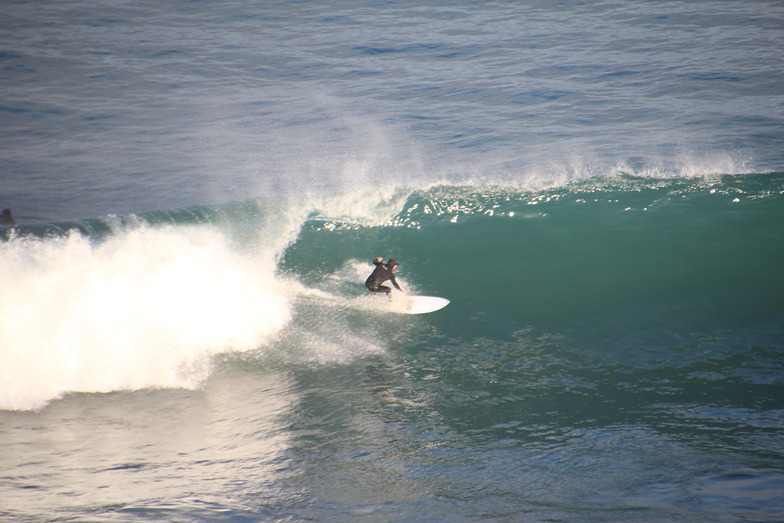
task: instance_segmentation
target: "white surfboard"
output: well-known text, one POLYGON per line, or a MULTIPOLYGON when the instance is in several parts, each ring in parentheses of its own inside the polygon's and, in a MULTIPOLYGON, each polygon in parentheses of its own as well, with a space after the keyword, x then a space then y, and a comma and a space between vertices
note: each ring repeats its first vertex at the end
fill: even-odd
POLYGON ((447 306, 451 302, 445 298, 430 296, 425 296, 395 295, 392 301, 388 302, 388 307, 391 312, 403 314, 421 314, 433 312, 441 309, 447 306))

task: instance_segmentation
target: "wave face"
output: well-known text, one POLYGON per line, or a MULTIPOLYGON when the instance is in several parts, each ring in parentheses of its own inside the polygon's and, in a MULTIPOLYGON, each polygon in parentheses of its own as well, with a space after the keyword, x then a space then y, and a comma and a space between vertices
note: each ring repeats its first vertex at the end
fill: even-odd
POLYGON ((784 221, 784 174, 657 179, 617 175, 535 190, 495 186, 438 186, 389 194, 373 200, 367 193, 328 197, 318 202, 273 202, 261 200, 145 215, 3 229, 6 240, 0 244, 0 346, 0 409, 35 410, 68 392, 103 392, 149 388, 196 388, 210 376, 217 355, 242 353, 254 360, 323 365, 383 351, 413 327, 379 313, 365 295, 362 282, 371 269, 370 260, 377 255, 400 259, 399 279, 408 292, 444 296, 453 301, 448 310, 427 318, 448 336, 466 344, 475 339, 508 339, 523 331, 556 334, 587 348, 653 354, 687 335, 779 326, 784 315, 781 226, 784 221))
POLYGON ((446 295, 454 300, 452 313, 480 314, 522 325, 564 326, 603 314, 641 327, 649 313, 665 324, 684 317, 744 317, 780 313, 782 275, 778 268, 784 256, 780 225, 784 217, 781 174, 703 179, 654 180, 622 176, 590 180, 541 191, 522 191, 499 187, 439 187, 410 194, 403 209, 382 227, 366 227, 354 222, 327 219, 308 222, 296 243, 287 251, 283 265, 289 272, 318 280, 321 273, 337 270, 350 261, 367 259, 373 253, 395 257, 402 262, 401 274, 424 292, 446 295))

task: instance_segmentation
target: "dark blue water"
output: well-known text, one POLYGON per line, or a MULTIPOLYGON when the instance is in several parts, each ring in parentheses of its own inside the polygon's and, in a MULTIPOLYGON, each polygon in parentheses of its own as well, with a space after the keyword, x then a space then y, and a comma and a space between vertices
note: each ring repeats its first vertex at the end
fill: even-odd
POLYGON ((519 3, 354 3, 135 2, 78 2, 4 2, 0 17, 0 208, 12 208, 17 224, 0 227, 0 515, 10 521, 476 521, 775 521, 784 517, 784 299, 784 117, 783 60, 784 8, 775 2, 519 3), (399 281, 410 293, 446 296, 452 302, 443 311, 421 316, 389 315, 362 287, 376 255, 400 259, 399 281))

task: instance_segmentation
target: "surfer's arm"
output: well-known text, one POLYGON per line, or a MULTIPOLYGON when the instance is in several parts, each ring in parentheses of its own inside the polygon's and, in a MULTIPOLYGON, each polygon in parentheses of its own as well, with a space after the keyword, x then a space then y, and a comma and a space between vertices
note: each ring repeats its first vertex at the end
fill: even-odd
POLYGON ((402 292, 405 292, 400 286, 397 282, 395 276, 393 275, 391 275, 390 281, 391 281, 396 289, 402 292))

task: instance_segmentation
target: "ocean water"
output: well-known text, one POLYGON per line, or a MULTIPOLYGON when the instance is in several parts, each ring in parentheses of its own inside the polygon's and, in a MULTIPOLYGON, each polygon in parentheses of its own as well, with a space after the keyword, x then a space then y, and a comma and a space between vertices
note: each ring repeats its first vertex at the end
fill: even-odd
POLYGON ((781 521, 784 515, 784 10, 779 2, 704 1, 494 2, 305 2, 5 1, 0 8, 0 206, 12 209, 17 225, 0 227, 0 520, 17 521, 781 521), (362 286, 377 255, 399 259, 398 280, 409 293, 448 297, 452 303, 440 312, 418 316, 389 314, 362 286))

